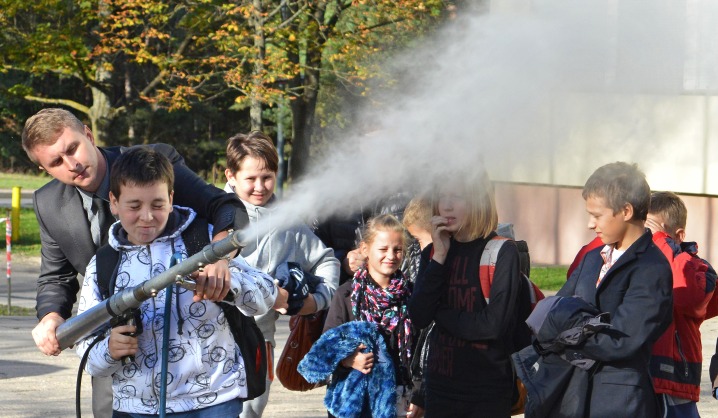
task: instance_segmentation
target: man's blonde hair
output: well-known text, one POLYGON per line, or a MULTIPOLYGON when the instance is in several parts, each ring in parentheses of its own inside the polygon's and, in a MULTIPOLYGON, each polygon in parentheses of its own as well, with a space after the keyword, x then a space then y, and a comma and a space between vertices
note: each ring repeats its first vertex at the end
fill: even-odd
POLYGON ((31 153, 34 148, 39 145, 49 146, 54 144, 65 129, 68 128, 81 133, 85 133, 85 125, 73 114, 65 109, 57 108, 45 108, 26 120, 22 134, 22 146, 27 155, 34 163, 38 163, 34 158, 31 153))

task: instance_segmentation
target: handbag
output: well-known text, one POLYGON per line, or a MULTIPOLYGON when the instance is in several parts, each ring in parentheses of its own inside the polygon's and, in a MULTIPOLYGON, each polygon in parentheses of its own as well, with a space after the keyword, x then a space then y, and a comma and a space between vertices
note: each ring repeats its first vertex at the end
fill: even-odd
POLYGON ((515 385, 513 391, 513 402, 511 410, 511 415, 513 416, 517 415, 524 414, 527 401, 527 391, 522 381, 516 376, 515 385))
POLYGON ((324 385, 328 382, 311 383, 307 382, 301 374, 296 370, 299 363, 309 351, 313 344, 318 340, 322 333, 327 312, 327 310, 323 310, 313 314, 307 315, 292 315, 289 322, 290 332, 283 350, 277 362, 275 374, 283 386, 289 390, 294 391, 307 391, 324 385))

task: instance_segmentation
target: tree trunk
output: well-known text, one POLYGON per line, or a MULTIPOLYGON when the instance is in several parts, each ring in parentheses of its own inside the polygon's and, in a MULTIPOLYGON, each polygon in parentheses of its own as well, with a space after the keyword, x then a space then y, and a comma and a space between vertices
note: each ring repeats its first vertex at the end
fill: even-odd
POLYGON ((266 54, 266 43, 264 29, 264 23, 262 14, 263 10, 261 0, 253 0, 253 12, 251 22, 254 28, 254 35, 253 40, 255 49, 257 52, 253 68, 253 81, 254 87, 250 95, 250 124, 252 130, 262 130, 263 125, 262 116, 262 101, 259 93, 262 87, 262 82, 264 74, 264 62, 266 54))
MULTIPOLYGON (((110 144, 111 140, 106 129, 112 116, 112 107, 110 99, 106 93, 97 88, 93 87, 92 90, 93 103, 89 110, 88 115, 91 122, 91 128, 95 138, 96 145, 101 146, 110 144)), ((96 73, 96 81, 103 84, 110 76, 109 72, 103 70, 100 64, 96 73)))
MULTIPOLYGON (((321 60, 321 54, 307 51, 307 68, 305 72, 303 90, 304 94, 295 100, 291 102, 292 117, 293 123, 293 134, 291 158, 289 164, 289 177, 294 181, 299 180, 308 170, 310 158, 311 141, 315 119, 315 114, 319 87, 319 83, 321 60)), ((295 81, 299 80, 301 83, 301 78, 297 77, 295 81)))
MULTIPOLYGON (((311 154, 311 142, 315 120, 315 115, 319 89, 322 64, 322 51, 329 31, 333 27, 341 12, 337 9, 333 22, 323 27, 319 25, 310 25, 308 32, 315 34, 307 39, 304 75, 297 75, 290 83, 291 90, 301 90, 301 94, 297 99, 291 102, 293 129, 292 150, 289 162, 289 178, 293 181, 298 180, 307 173, 311 154)), ((311 2, 313 22, 324 22, 327 5, 326 1, 311 2)), ((292 62, 299 63, 299 55, 289 57, 292 62)))
MULTIPOLYGON (((125 73, 124 75, 125 79, 124 86, 125 102, 128 106, 132 101, 132 83, 131 76, 128 63, 125 63, 125 73)), ((132 145, 135 141, 135 130, 134 125, 133 118, 128 118, 128 130, 127 135, 132 145)))
MULTIPOLYGON (((107 94, 96 87, 91 88, 93 101, 88 113, 91 123, 91 127, 97 146, 108 145, 108 134, 106 130, 112 113, 112 106, 110 98, 107 94)), ((98 61, 95 73, 95 80, 98 85, 102 85, 111 78, 111 73, 104 68, 104 63, 107 59, 103 57, 98 61)), ((98 2, 98 13, 100 18, 103 19, 109 15, 109 4, 105 1, 98 2)))

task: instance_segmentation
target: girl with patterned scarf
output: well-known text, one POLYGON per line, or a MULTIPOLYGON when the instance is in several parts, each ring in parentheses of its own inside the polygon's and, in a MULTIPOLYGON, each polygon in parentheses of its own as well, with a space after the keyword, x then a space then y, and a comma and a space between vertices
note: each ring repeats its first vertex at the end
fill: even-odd
MULTIPOLYGON (((409 371, 415 335, 408 314, 408 304, 411 293, 411 285, 400 270, 407 241, 405 231, 400 221, 391 214, 377 216, 367 223, 360 250, 366 258, 365 264, 357 270, 352 280, 348 281, 339 287, 332 301, 325 324, 324 331, 328 330, 350 321, 367 321, 378 325, 393 361, 396 379, 397 401, 397 416, 406 416, 410 405, 411 387, 411 378, 409 371)), ((352 368, 366 374, 371 373, 375 362, 374 354, 370 352, 363 353, 365 346, 361 343, 353 354, 341 361, 332 378, 337 379, 346 378, 352 368)))

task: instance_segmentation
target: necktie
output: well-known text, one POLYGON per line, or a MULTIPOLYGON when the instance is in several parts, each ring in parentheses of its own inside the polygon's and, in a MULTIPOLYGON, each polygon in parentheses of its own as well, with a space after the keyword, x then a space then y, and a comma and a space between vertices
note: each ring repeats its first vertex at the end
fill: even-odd
POLYGON ((108 221, 112 218, 108 206, 104 200, 97 195, 93 195, 92 201, 94 217, 93 222, 91 222, 91 229, 93 241, 98 248, 107 242, 107 230, 109 227, 108 221))

